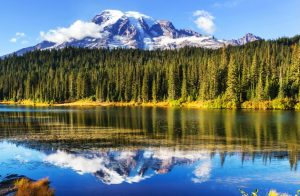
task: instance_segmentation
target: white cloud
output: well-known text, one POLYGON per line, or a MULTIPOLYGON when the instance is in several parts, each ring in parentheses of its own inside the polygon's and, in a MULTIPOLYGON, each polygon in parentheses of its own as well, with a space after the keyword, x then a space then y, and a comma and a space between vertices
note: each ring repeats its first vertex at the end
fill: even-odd
POLYGON ((17 38, 12 38, 11 37, 10 42, 15 43, 17 42, 17 38))
POLYGON ((209 34, 213 34, 215 32, 216 28, 214 21, 215 17, 208 12, 204 10, 198 10, 193 13, 193 15, 197 18, 194 21, 198 28, 209 34))
POLYGON ((57 153, 49 155, 44 159, 46 162, 65 168, 71 168, 81 174, 90 173, 94 173, 100 170, 102 163, 102 159, 98 158, 90 159, 88 159, 84 157, 72 155, 62 151, 58 151, 57 153))
POLYGON ((210 177, 211 169, 212 171, 212 166, 210 161, 207 161, 203 163, 198 166, 194 171, 194 173, 193 171, 195 177, 191 180, 195 183, 202 183, 208 181, 210 177))
POLYGON ((14 35, 15 36, 11 38, 10 40, 11 41, 9 42, 16 43, 21 40, 21 43, 24 44, 25 44, 24 42, 26 41, 26 43, 28 42, 26 39, 25 41, 26 34, 22 32, 18 32, 14 35))
POLYGON ((21 32, 17 32, 16 34, 16 38, 17 37, 21 38, 26 36, 26 34, 21 32))
POLYGON ((52 42, 57 43, 61 43, 75 39, 79 40, 85 38, 85 37, 100 38, 101 36, 100 32, 102 28, 98 25, 94 23, 90 22, 86 22, 79 20, 75 21, 70 27, 66 28, 58 27, 60 28, 50 30, 47 32, 40 32, 40 35, 42 39, 52 42))

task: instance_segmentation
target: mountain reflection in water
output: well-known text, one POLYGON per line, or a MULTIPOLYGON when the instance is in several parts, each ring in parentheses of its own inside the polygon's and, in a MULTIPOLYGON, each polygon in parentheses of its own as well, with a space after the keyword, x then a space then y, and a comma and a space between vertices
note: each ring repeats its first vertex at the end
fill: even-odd
POLYGON ((45 161, 54 165, 61 167, 71 168, 81 174, 87 173, 91 173, 106 184, 120 184, 124 182, 131 183, 137 183, 157 174, 164 174, 170 172, 175 165, 191 165, 200 162, 204 162, 195 169, 193 180, 195 182, 202 182, 208 179, 210 170, 210 157, 208 153, 200 152, 171 150, 167 149, 160 149, 158 150, 149 150, 127 151, 115 151, 101 152, 90 154, 84 154, 78 155, 71 154, 61 151, 48 155, 45 159, 45 161))
MULTIPOLYGON (((300 113, 292 111, 257 111, 199 110, 176 108, 163 109, 159 108, 120 107, 92 108, 71 108, 39 109, 23 107, 6 107, 0 106, 0 138, 1 168, 6 168, 0 172, 2 177, 8 174, 15 173, 38 179, 48 175, 53 182, 58 194, 65 193, 67 185, 65 181, 79 182, 91 193, 119 194, 118 190, 123 190, 125 194, 140 193, 134 184, 142 186, 161 186, 174 183, 173 190, 175 195, 181 195, 182 191, 190 190, 189 195, 216 193, 221 190, 226 194, 235 194, 238 187, 243 187, 249 190, 259 188, 265 191, 274 188, 292 193, 298 188, 300 176, 297 166, 299 157, 300 123, 300 113), (97 189, 100 184, 113 187, 118 185, 120 189, 97 189), (130 191, 126 184, 136 188, 130 191), (98 181, 96 185, 89 176, 98 181), (62 179, 61 173, 67 176, 62 179)), ((70 194, 76 195, 81 193, 75 185, 70 187, 70 194)), ((154 193, 167 194, 159 189, 154 193)))

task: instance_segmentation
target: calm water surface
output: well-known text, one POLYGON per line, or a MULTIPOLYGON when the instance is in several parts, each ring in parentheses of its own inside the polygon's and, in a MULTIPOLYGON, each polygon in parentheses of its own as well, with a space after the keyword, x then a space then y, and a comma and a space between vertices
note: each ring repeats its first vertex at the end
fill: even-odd
POLYGON ((48 176, 57 195, 239 195, 238 189, 241 188, 249 192, 258 188, 261 195, 265 195, 271 188, 294 195, 296 190, 300 189, 300 172, 298 167, 300 132, 300 112, 290 111, 245 111, 211 110, 144 108, 134 107, 60 108, 43 108, 4 106, 0 106, 0 181, 10 174, 24 175, 32 179, 38 179, 48 176))

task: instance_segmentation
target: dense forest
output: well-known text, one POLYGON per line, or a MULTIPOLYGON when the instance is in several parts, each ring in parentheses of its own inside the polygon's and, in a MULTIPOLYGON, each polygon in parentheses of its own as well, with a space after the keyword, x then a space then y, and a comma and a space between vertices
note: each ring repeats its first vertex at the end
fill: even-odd
POLYGON ((184 102, 215 100, 222 100, 237 106, 246 101, 259 101, 279 99, 289 99, 297 103, 300 98, 300 35, 293 38, 283 38, 271 41, 259 41, 236 47, 226 47, 216 50, 197 48, 184 48, 179 50, 147 51, 128 49, 117 49, 113 50, 101 49, 90 49, 68 48, 60 50, 35 51, 21 56, 11 56, 0 60, 0 100, 31 100, 42 102, 55 103, 70 102, 87 98, 97 101, 120 102, 153 102, 178 100, 184 102))

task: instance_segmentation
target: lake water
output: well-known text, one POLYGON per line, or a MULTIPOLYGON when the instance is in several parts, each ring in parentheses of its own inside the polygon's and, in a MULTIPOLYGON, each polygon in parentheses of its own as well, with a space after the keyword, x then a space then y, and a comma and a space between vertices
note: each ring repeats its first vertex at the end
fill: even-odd
POLYGON ((240 195, 239 187, 249 193, 258 187, 260 195, 265 195, 271 189, 294 195, 300 187, 300 172, 298 167, 300 132, 300 112, 290 111, 243 111, 221 110, 204 110, 173 108, 112 107, 80 108, 43 108, 4 106, 0 106, 0 181, 10 174, 24 175, 32 179, 37 179, 48 177, 57 195, 191 195, 240 195))

